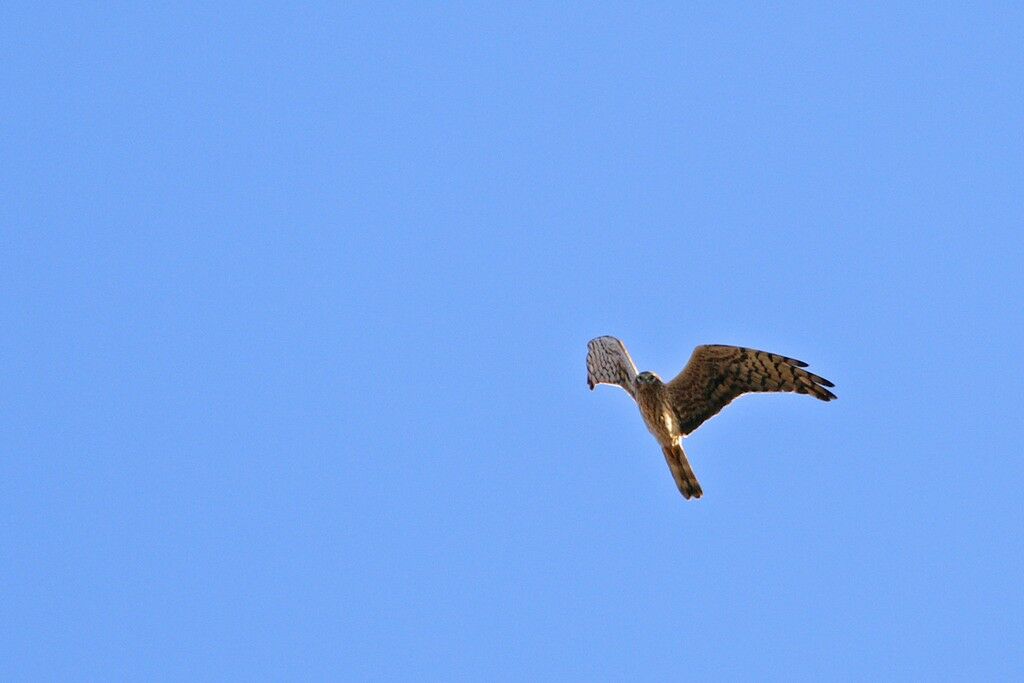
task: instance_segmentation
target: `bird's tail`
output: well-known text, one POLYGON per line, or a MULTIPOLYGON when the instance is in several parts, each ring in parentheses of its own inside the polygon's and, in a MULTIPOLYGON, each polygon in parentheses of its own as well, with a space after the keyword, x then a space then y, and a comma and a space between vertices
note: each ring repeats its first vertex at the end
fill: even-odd
POLYGON ((663 448, 664 456, 679 490, 685 499, 700 498, 703 494, 701 487, 681 445, 678 441, 673 446, 663 448))

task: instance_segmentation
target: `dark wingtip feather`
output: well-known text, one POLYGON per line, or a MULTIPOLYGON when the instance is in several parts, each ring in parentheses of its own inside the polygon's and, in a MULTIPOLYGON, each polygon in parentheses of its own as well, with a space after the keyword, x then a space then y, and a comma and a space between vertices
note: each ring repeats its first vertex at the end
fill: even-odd
POLYGON ((807 372, 807 375, 815 382, 820 385, 827 387, 835 387, 834 383, 822 377, 812 373, 807 372))
POLYGON ((820 386, 816 386, 814 396, 819 399, 826 402, 837 399, 836 395, 827 389, 820 386))

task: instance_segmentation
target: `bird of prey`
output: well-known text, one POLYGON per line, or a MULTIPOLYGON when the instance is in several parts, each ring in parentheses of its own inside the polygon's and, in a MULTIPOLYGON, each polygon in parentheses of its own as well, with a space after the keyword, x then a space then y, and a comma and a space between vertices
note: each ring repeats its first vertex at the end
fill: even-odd
POLYGON ((833 383, 804 369, 807 363, 776 354, 743 347, 720 345, 701 345, 694 350, 686 367, 670 382, 664 383, 658 375, 650 371, 638 372, 624 344, 613 336, 602 336, 589 341, 587 358, 588 384, 592 391, 597 384, 618 385, 627 391, 637 403, 647 428, 659 443, 679 490, 686 499, 702 497, 703 492, 682 448, 682 437, 688 436, 707 420, 717 414, 736 397, 751 392, 794 392, 809 395, 826 402, 837 398, 827 387, 834 387, 833 383))

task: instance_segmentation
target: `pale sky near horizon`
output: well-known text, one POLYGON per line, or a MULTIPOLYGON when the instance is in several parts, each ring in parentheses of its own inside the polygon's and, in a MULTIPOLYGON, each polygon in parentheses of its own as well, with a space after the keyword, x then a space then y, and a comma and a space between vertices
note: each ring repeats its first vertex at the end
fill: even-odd
POLYGON ((816 2, 766 5, 403 3, 105 5, 10 3, 0 10, 1 347, 0 512, 0 678, 7 680, 681 680, 1011 680, 1024 676, 1024 467, 1020 444, 1024 189, 1024 11, 1012 4, 821 8, 816 2), (639 366, 671 377, 699 343, 741 344, 796 357, 835 383, 839 400, 828 404, 797 395, 744 396, 685 442, 706 497, 684 502, 629 396, 614 387, 585 387, 586 341, 604 333, 623 338, 639 366))

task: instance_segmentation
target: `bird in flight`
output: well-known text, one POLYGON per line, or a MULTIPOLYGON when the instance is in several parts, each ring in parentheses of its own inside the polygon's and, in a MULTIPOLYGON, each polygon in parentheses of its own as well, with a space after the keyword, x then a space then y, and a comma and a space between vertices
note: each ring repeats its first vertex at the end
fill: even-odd
POLYGON ((809 395, 826 402, 837 398, 828 388, 834 387, 833 383, 804 369, 807 363, 776 354, 743 347, 720 345, 703 345, 696 348, 685 368, 670 382, 664 383, 658 375, 650 371, 638 372, 624 344, 613 336, 602 336, 589 341, 587 358, 588 384, 592 391, 597 384, 619 385, 635 399, 648 429, 660 445, 678 488, 685 499, 700 498, 703 492, 682 447, 682 438, 689 435, 738 396, 753 392, 794 392, 809 395))

